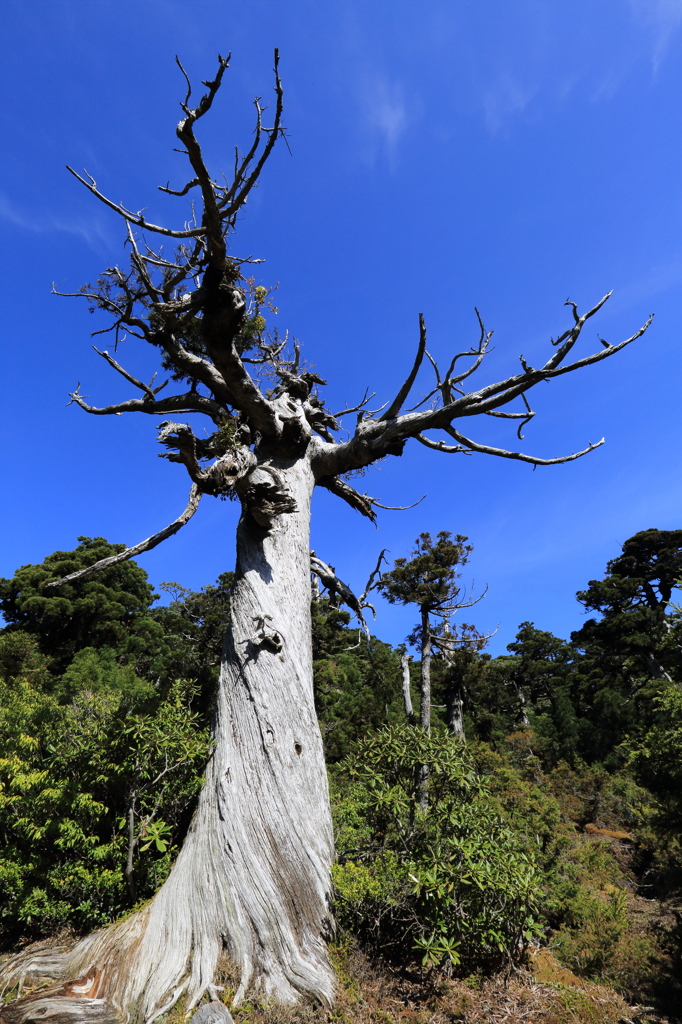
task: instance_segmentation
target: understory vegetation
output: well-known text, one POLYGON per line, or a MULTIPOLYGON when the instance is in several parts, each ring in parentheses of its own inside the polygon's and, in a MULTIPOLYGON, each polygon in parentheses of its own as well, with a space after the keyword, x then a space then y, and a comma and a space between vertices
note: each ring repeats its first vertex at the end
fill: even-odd
MULTIPOLYGON (((672 598, 682 571, 682 531, 646 530, 625 542, 622 553, 577 596, 590 616, 568 642, 525 622, 504 656, 491 658, 471 625, 454 634, 435 627, 430 677, 432 720, 430 732, 407 714, 402 683, 406 649, 359 636, 333 590, 312 602, 316 702, 328 762, 338 856, 333 875, 339 931, 333 951, 342 989, 332 1020, 483 1021, 520 1019, 533 1012, 546 1022, 621 1020, 629 1003, 649 1006, 639 1020, 682 1015, 682 613, 672 598), (454 732, 453 692, 464 713, 454 732)), ((90 930, 121 917, 151 898, 166 877, 188 827, 208 754, 210 712, 230 603, 230 573, 198 592, 164 583, 171 603, 161 608, 142 568, 127 561, 54 591, 44 585, 121 550, 101 538, 81 538, 75 551, 58 552, 0 582, 0 803, 0 945, 7 952, 26 942, 90 930)), ((238 1024, 272 1017, 273 1011, 253 1002, 234 1015, 238 1024)), ((409 666, 411 699, 419 705, 423 666, 415 659, 409 666)))

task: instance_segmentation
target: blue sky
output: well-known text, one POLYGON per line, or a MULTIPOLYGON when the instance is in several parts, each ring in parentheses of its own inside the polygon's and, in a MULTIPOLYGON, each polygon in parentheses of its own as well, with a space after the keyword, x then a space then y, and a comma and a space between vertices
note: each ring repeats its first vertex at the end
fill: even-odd
MULTIPOLYGON (((585 333, 580 353, 632 334, 652 311, 657 315, 648 334, 615 359, 534 389, 535 416, 521 450, 546 457, 576 451, 605 435, 606 445, 578 463, 539 469, 489 457, 444 456, 413 446, 369 472, 361 487, 387 504, 407 504, 428 493, 412 512, 381 512, 379 531, 325 491, 314 498, 313 547, 360 590, 382 546, 394 557, 408 553, 418 531, 447 529, 468 535, 475 547, 467 579, 490 589, 474 615, 482 629, 500 628, 490 649, 501 653, 523 619, 565 636, 583 620, 574 596, 636 530, 681 527, 679 380, 682 267, 682 0, 426 0, 421 4, 359 0, 253 0, 248 4, 214 0, 4 0, 0 221, 3 230, 2 475, 4 486, 0 575, 74 545, 79 534, 135 543, 173 519, 185 505, 188 483, 181 468, 158 458, 154 417, 90 417, 66 401, 78 380, 96 405, 129 397, 125 384, 91 351, 86 304, 50 295, 51 281, 71 291, 122 256, 122 224, 65 172, 65 163, 87 169, 113 198, 175 223, 187 209, 156 191, 157 184, 185 182, 182 157, 172 152, 183 84, 173 60, 177 52, 195 81, 213 75, 218 50, 234 54, 223 91, 201 136, 213 168, 230 167, 233 146, 250 140, 252 98, 271 95, 272 48, 280 47, 291 154, 282 145, 268 166, 234 239, 234 252, 265 257, 261 281, 278 284, 278 325, 301 339, 305 356, 328 381, 329 405, 354 404, 368 386, 382 403, 395 393, 413 358, 420 311, 426 316, 430 350, 443 360, 476 339, 475 305, 494 334, 495 349, 477 379, 482 383, 516 372, 519 354, 536 366, 568 323, 567 296, 586 309, 612 288, 615 295, 585 333)), ((155 584, 172 579, 197 589, 234 565, 235 504, 205 498, 195 519, 177 536, 140 559, 155 584)), ((411 612, 380 606, 377 634, 399 643, 412 626, 411 612)), ((466 425, 476 439, 513 448, 515 432, 497 421, 466 425)), ((133 372, 152 375, 154 357, 129 340, 119 348, 120 359, 133 372)), ((426 372, 417 390, 430 388, 426 372)))

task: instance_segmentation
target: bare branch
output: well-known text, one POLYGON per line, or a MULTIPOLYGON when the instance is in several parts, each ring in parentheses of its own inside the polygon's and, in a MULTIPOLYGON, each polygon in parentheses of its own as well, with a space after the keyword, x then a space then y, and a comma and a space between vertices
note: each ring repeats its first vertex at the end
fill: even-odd
POLYGON ((517 430, 517 436, 520 441, 524 436, 521 432, 524 426, 535 416, 535 412, 531 408, 525 393, 521 393, 521 397, 526 407, 526 413, 516 413, 502 412, 495 410, 486 411, 485 415, 508 419, 517 419, 522 421, 517 430))
POLYGON ((159 335, 158 340, 174 366, 206 386, 212 393, 216 400, 232 405, 236 404, 231 388, 226 381, 225 377, 213 363, 189 351, 178 339, 175 334, 167 332, 159 335))
POLYGON ((128 210, 120 204, 116 204, 105 196, 97 189, 95 179, 85 171, 89 181, 82 177, 70 166, 66 164, 66 169, 73 175, 94 195, 107 206, 116 212, 129 222, 145 230, 175 238, 191 238, 205 235, 206 230, 203 226, 189 230, 177 231, 153 224, 145 220, 141 213, 136 214, 128 210))
POLYGON ((550 459, 544 459, 489 446, 478 444, 470 440, 453 428, 447 430, 460 444, 456 446, 449 446, 441 441, 434 441, 420 434, 416 435, 416 439, 425 446, 434 450, 452 454, 478 452, 525 462, 535 465, 553 465, 573 461, 593 451, 604 443, 603 438, 598 442, 577 453, 550 459))
POLYGON ((179 395, 171 396, 161 399, 151 399, 147 393, 144 398, 137 398, 104 407, 95 407, 87 404, 79 392, 80 384, 71 395, 69 404, 75 403, 88 413, 95 415, 118 415, 129 412, 141 412, 157 416, 169 413, 201 413, 209 416, 218 427, 224 422, 226 414, 224 407, 212 399, 192 391, 179 395))
POLYGON ((444 379, 441 379, 439 367, 433 356, 427 350, 425 354, 432 365, 436 378, 436 386, 418 403, 407 412, 416 411, 438 392, 440 392, 444 407, 452 402, 452 389, 461 394, 465 393, 457 385, 470 376, 478 369, 488 351, 489 345, 493 332, 487 332, 479 311, 475 306, 475 311, 480 327, 480 335, 478 347, 457 353, 452 359, 444 379), (462 374, 452 377, 456 363, 460 358, 475 356, 475 361, 462 374))
POLYGON ((475 597, 473 595, 468 599, 458 600, 454 603, 450 604, 442 604, 432 610, 432 614, 447 619, 450 615, 459 610, 472 607, 479 603, 487 594, 489 588, 487 584, 479 596, 475 597))
POLYGON ((166 381, 155 389, 152 389, 151 385, 147 385, 135 378, 124 369, 106 350, 101 351, 93 345, 93 349, 101 356, 118 372, 127 380, 135 386, 144 392, 153 400, 155 395, 167 385, 168 381, 166 381))
POLYGON ((371 638, 369 628, 363 614, 363 609, 369 607, 376 618, 376 612, 373 606, 365 600, 368 592, 371 588, 375 576, 379 571, 381 562, 385 556, 383 550, 377 563, 377 567, 371 575, 364 593, 360 598, 356 597, 352 589, 337 576, 334 567, 328 566, 311 551, 310 556, 310 568, 331 595, 336 595, 353 611, 366 635, 368 647, 371 638))
POLYGON ((420 338, 417 352, 414 364, 410 373, 394 400, 380 418, 382 420, 388 420, 397 416, 411 390, 424 357, 426 345, 426 328, 424 318, 422 313, 419 314, 420 334, 420 338))
MULTIPOLYGON (((570 331, 571 337, 564 341, 551 360, 540 369, 525 366, 524 372, 466 394, 437 408, 416 412, 408 412, 388 421, 365 417, 359 420, 353 437, 341 444, 320 446, 313 459, 316 476, 332 477, 365 467, 388 454, 400 455, 407 439, 414 436, 427 446, 442 451, 483 452, 528 462, 535 465, 549 465, 577 459, 600 445, 591 445, 583 451, 569 456, 546 460, 464 441, 463 446, 452 448, 424 437, 424 431, 434 429, 448 430, 453 420, 497 411, 541 382, 598 362, 615 354, 643 335, 651 324, 652 316, 631 336, 619 344, 603 348, 567 365, 560 365, 560 361, 570 349, 585 321, 603 305, 605 298, 586 314, 582 316, 570 331)), ((527 404, 526 413, 521 420, 519 432, 533 413, 527 404)))
POLYGON ((426 493, 414 503, 409 506, 387 506, 374 499, 369 499, 374 506, 387 510, 408 510, 414 508, 426 498, 427 494, 426 493))
POLYGON ((576 303, 569 300, 564 304, 571 306, 575 324, 573 328, 565 332, 557 340, 552 342, 553 346, 558 346, 557 350, 552 357, 548 360, 543 369, 552 369, 561 363, 576 342, 586 321, 598 312, 614 292, 610 291, 591 309, 582 316, 578 315, 576 303))
POLYGON ((432 642, 438 647, 445 656, 447 661, 451 661, 446 655, 454 653, 457 649, 467 645, 476 646, 482 646, 488 640, 495 636, 499 630, 500 626, 499 623, 495 630, 487 634, 480 634, 477 632, 471 636, 453 633, 439 634, 430 633, 432 642))
POLYGON ((268 133, 268 140, 254 169, 248 177, 243 185, 235 195, 229 193, 221 207, 221 212, 228 217, 236 213, 244 203, 250 191, 256 183, 265 164, 278 138, 283 132, 281 121, 283 110, 283 91, 278 69, 279 65, 279 51, 276 47, 274 55, 275 91, 277 97, 276 104, 275 118, 271 129, 262 129, 268 133))
POLYGON ((364 592, 359 598, 359 602, 361 607, 367 606, 371 608, 376 619, 376 613, 373 606, 366 604, 366 599, 369 592, 377 586, 378 582, 377 577, 381 576, 381 565, 383 561, 388 563, 385 557, 387 549, 382 549, 378 558, 375 568, 369 576, 364 592))
POLYGON ((338 578, 333 567, 329 566, 316 556, 314 552, 310 553, 310 566, 312 571, 329 591, 338 593, 343 602, 357 615, 366 628, 360 602, 349 586, 338 578))
POLYGON ((190 492, 187 506, 181 515, 168 526, 145 540, 115 555, 102 559, 86 568, 70 574, 59 580, 50 582, 46 586, 50 588, 59 586, 86 578, 101 570, 138 556, 144 552, 153 549, 166 539, 179 531, 189 520, 197 510, 201 495, 197 487, 193 485, 190 492))
POLYGON ((354 407, 344 409, 331 415, 336 419, 340 418, 345 415, 357 412, 363 409, 367 404, 376 395, 375 391, 368 395, 368 389, 366 389, 363 399, 359 404, 354 407))
POLYGON ((168 184, 165 186, 157 186, 158 190, 174 196, 181 197, 185 195, 194 187, 199 184, 199 178, 194 178, 183 187, 183 189, 177 191, 170 188, 168 184))
POLYGON ((317 484, 325 488, 340 497, 345 501, 353 508, 368 518, 376 525, 376 514, 372 506, 372 500, 365 495, 362 495, 346 482, 337 477, 323 477, 317 480, 317 484))
POLYGON ((207 170, 199 144, 194 136, 194 124, 209 111, 229 63, 230 57, 224 58, 218 55, 218 69, 214 80, 202 83, 207 87, 207 91, 193 110, 187 106, 191 92, 191 86, 187 75, 178 58, 176 60, 188 84, 188 91, 185 102, 180 104, 186 116, 178 125, 176 131, 177 136, 185 146, 188 156, 201 190, 204 208, 202 221, 209 259, 224 261, 226 250, 224 238, 223 219, 219 209, 215 186, 207 170))

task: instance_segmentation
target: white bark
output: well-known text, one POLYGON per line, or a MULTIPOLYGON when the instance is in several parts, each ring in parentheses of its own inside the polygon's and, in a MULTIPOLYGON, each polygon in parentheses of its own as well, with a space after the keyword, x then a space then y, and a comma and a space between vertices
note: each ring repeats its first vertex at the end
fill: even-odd
MULTIPOLYGON (((111 1009, 125 1018, 150 1022, 185 993, 192 1007, 207 990, 213 995, 214 969, 224 946, 242 970, 237 1003, 252 984, 277 1001, 292 1004, 304 993, 328 1004, 333 997, 334 982, 324 939, 331 926, 328 907, 333 840, 323 749, 313 703, 310 607, 309 514, 313 480, 307 459, 270 461, 296 505, 296 511, 275 516, 270 531, 243 513, 238 532, 237 580, 232 600, 232 625, 226 642, 213 727, 214 745, 194 820, 170 876, 149 905, 120 924, 91 935, 49 966, 39 954, 23 954, 6 967, 4 982, 14 985, 20 976, 84 979, 78 994, 63 984, 50 994, 62 1014, 64 1001, 74 1005, 64 1019, 91 1018, 111 1009)), ((35 1015, 36 1005, 24 1000, 2 1011, 11 1024, 19 1024, 35 1015)))
POLYGON ((447 724, 450 735, 463 741, 466 742, 464 723, 464 696, 461 684, 458 680, 452 680, 447 687, 446 692, 446 714, 447 724))
POLYGON ((411 697, 411 685, 410 664, 411 656, 404 652, 401 658, 402 681, 403 697, 406 718, 408 723, 412 724, 414 720, 414 715, 411 697))

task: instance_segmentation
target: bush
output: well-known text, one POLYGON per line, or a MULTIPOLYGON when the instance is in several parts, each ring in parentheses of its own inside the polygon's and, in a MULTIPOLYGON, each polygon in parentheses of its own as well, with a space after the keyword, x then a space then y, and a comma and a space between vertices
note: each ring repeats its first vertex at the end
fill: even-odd
POLYGON ((4 838, 0 867, 0 937, 5 945, 22 938, 49 935, 65 926, 79 930, 101 926, 130 908, 140 898, 149 898, 166 875, 185 828, 191 803, 200 785, 209 739, 189 707, 192 689, 178 682, 152 713, 133 713, 129 690, 136 691, 135 679, 84 652, 76 675, 92 677, 99 689, 77 691, 67 705, 22 677, 0 681, 0 834, 4 838), (131 840, 134 863, 134 874, 126 880, 124 870, 131 840))
POLYGON ((397 727, 385 729, 366 740, 331 774, 339 859, 334 871, 338 921, 386 954, 412 957, 417 950, 424 965, 450 969, 461 963, 467 967, 492 966, 520 959, 536 928, 540 888, 536 861, 525 837, 501 818, 487 781, 480 776, 462 744, 441 733, 429 735, 420 729, 397 727), (419 804, 420 766, 428 768, 428 807, 419 804))

